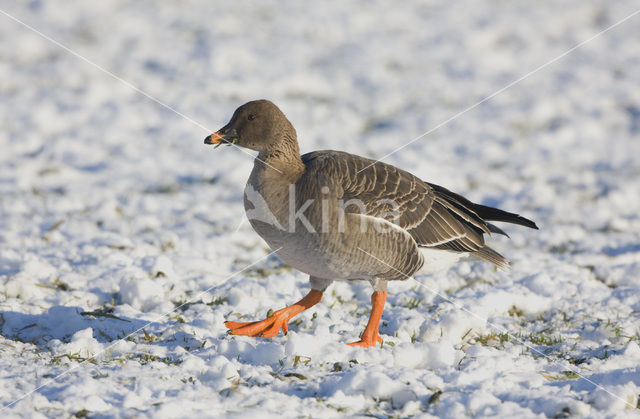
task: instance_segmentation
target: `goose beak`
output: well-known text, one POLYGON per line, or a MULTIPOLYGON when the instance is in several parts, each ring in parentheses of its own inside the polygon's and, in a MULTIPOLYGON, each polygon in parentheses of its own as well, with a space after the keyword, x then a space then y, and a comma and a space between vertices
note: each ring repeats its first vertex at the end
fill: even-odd
POLYGON ((222 143, 224 138, 224 135, 220 134, 220 130, 208 136, 204 139, 204 143, 210 145, 214 144, 218 145, 222 143))
POLYGON ((234 144, 238 141, 238 137, 237 133, 235 129, 226 129, 224 128, 206 137, 204 141, 205 144, 213 144, 217 147, 222 144, 230 145, 234 144))

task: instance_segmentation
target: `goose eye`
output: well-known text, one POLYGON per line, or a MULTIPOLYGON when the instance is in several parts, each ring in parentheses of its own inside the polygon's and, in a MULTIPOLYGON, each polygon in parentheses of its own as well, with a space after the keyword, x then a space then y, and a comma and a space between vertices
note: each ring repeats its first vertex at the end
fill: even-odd
POLYGON ((256 118, 255 114, 249 114, 248 116, 248 120, 254 120, 256 118))

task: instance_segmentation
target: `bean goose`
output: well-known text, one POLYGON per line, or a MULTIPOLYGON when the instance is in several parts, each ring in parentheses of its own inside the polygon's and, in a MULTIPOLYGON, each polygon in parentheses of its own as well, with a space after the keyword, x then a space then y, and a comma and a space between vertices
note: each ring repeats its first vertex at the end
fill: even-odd
POLYGON ((370 281, 373 287, 371 315, 360 340, 349 345, 369 347, 381 342, 378 329, 387 295, 388 281, 404 280, 419 272, 429 272, 462 256, 471 255, 506 269, 508 260, 485 244, 484 235, 492 233, 507 234, 488 221, 499 221, 538 229, 534 222, 516 214, 474 203, 440 186, 425 182, 407 172, 388 164, 339 151, 316 151, 300 156, 295 129, 279 108, 267 99, 247 102, 236 110, 228 124, 205 139, 206 144, 232 144, 258 152, 244 192, 244 206, 251 225, 283 261, 310 276, 311 291, 298 302, 275 312, 264 320, 253 322, 225 322, 230 334, 269 337, 276 336, 281 329, 286 334, 290 319, 319 302, 328 286, 336 279, 370 281))

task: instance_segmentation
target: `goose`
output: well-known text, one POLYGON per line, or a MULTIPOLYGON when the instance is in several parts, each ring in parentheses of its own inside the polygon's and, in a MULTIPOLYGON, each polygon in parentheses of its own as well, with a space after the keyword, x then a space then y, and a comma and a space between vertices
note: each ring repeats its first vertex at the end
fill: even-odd
POLYGON ((508 268, 509 262, 501 255, 486 245, 484 236, 493 233, 508 235, 489 221, 503 222, 538 229, 534 222, 519 215, 472 202, 448 189, 422 180, 408 172, 389 164, 340 151, 324 150, 300 155, 296 131, 283 112, 270 100, 254 100, 239 106, 224 127, 205 138, 204 143, 218 146, 223 144, 246 148, 258 153, 244 192, 244 207, 251 226, 280 258, 292 267, 309 275, 310 291, 298 302, 274 312, 264 320, 249 322, 226 321, 229 334, 259 337, 274 337, 282 330, 286 335, 289 321, 296 315, 320 302, 323 294, 334 280, 368 280, 373 288, 370 318, 358 341, 348 345, 371 348, 382 342, 378 329, 387 296, 387 284, 391 281, 406 280, 417 273, 429 273, 454 263, 464 256, 472 256, 491 263, 502 269, 508 268))

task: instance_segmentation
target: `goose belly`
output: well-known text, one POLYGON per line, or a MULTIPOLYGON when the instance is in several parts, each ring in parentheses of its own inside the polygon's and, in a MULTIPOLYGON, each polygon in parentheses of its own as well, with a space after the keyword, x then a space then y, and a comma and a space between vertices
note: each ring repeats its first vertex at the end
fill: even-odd
POLYGON ((334 279, 347 279, 350 275, 350 271, 344 266, 337 265, 333 259, 316 244, 317 240, 314 239, 312 234, 306 234, 284 233, 269 226, 260 225, 253 227, 258 233, 276 253, 281 259, 292 267, 307 274, 321 278, 334 279))

